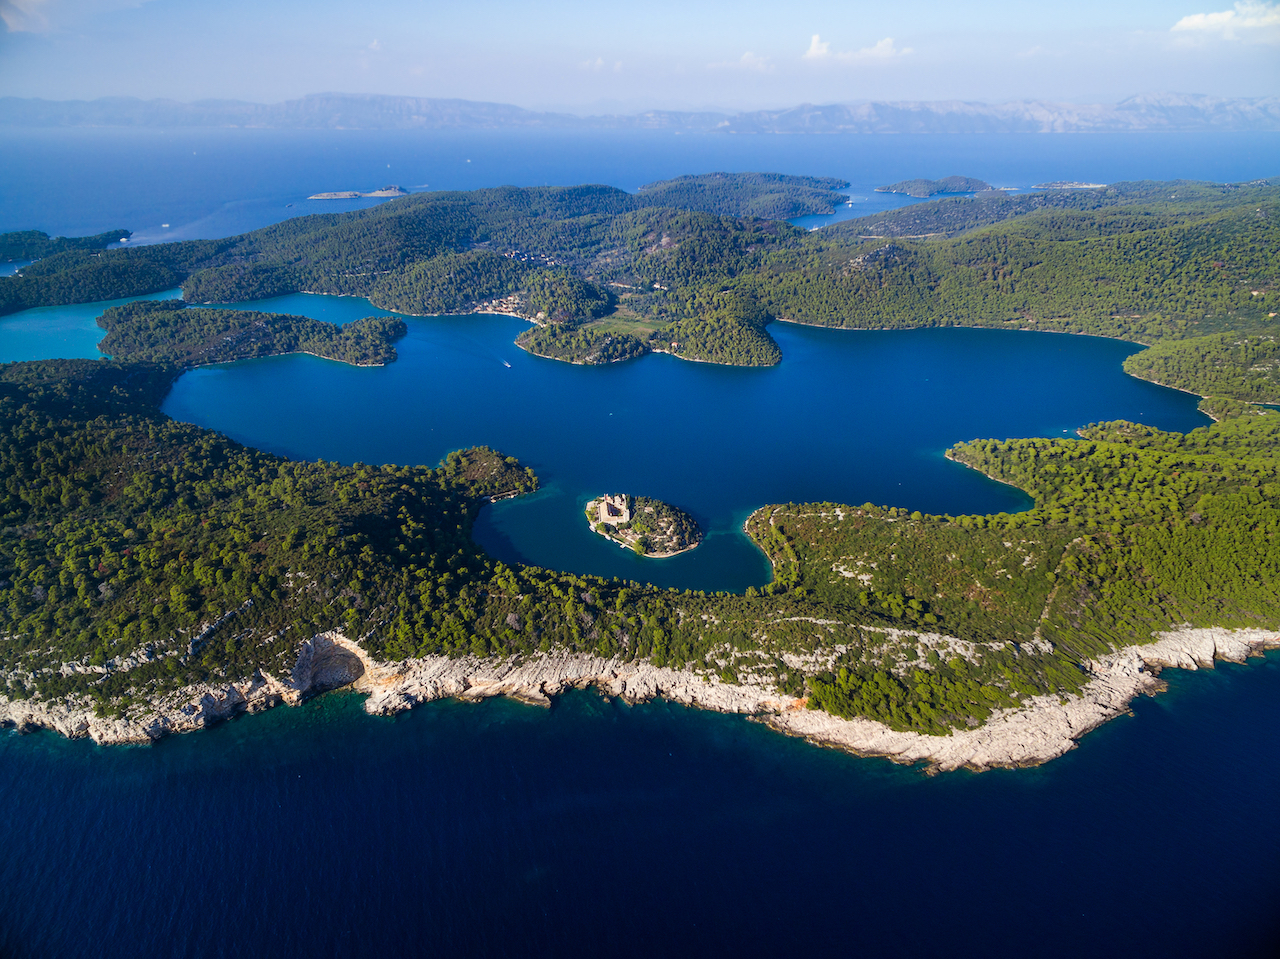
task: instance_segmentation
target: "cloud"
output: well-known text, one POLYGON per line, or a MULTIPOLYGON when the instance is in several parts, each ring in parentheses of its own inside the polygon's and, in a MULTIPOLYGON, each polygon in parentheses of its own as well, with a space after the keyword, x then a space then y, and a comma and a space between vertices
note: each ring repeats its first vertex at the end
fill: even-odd
POLYGON ((1204 37, 1217 36, 1227 40, 1245 39, 1259 42, 1280 43, 1280 7, 1276 3, 1259 0, 1244 0, 1235 4, 1233 9, 1218 12, 1200 13, 1185 16, 1171 27, 1172 32, 1204 37))
POLYGON ((821 41, 819 34, 813 34, 809 49, 803 54, 803 59, 819 60, 826 59, 831 56, 830 49, 830 42, 821 41))
POLYGON ((830 42, 821 40, 820 35, 813 34, 809 48, 803 55, 802 59, 817 61, 862 62, 886 62, 913 53, 911 48, 897 48, 892 37, 883 38, 872 46, 849 52, 832 52, 830 42))
POLYGON ((897 48, 892 37, 887 37, 877 42, 874 46, 861 49, 851 55, 851 59, 859 60, 880 60, 885 61, 895 59, 912 53, 912 48, 897 48))
POLYGON ((48 20, 42 8, 45 4, 45 0, 0 0, 0 16, 9 32, 42 32, 48 29, 48 20))
POLYGON ((771 73, 775 71, 775 67, 770 58, 758 55, 753 52, 749 51, 742 54, 741 58, 735 61, 719 62, 708 64, 708 69, 715 70, 744 70, 765 73, 771 73))
POLYGON ((9 32, 48 32, 75 25, 98 14, 140 6, 151 0, 0 0, 0 17, 9 32))
POLYGON ((372 52, 377 52, 381 51, 382 47, 381 43, 378 39, 374 39, 367 47, 366 49, 372 52))

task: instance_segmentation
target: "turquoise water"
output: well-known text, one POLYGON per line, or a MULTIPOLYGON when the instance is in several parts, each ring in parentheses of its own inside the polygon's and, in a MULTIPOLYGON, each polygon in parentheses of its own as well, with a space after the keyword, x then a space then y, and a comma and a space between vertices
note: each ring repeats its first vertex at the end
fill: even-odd
POLYGON ((140 299, 168 299, 181 297, 181 290, 176 289, 147 297, 132 297, 93 303, 31 309, 0 318, 0 363, 27 360, 62 358, 101 358, 97 346, 105 331, 96 325, 96 320, 107 308, 140 299))

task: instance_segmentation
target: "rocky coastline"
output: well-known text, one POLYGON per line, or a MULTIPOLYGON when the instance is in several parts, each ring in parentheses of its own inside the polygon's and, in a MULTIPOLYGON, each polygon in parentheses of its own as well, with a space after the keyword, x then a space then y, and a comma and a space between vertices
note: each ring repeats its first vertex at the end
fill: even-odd
POLYGON ((365 192, 351 190, 326 192, 318 193, 307 197, 308 200, 349 199, 364 198, 395 198, 409 195, 409 191, 398 185, 388 185, 373 191, 365 192))
POLYGON ((166 735, 194 731, 246 712, 253 713, 278 705, 297 705, 316 693, 346 687, 368 695, 363 708, 372 715, 391 715, 443 697, 473 700, 506 695, 530 704, 544 705, 569 688, 595 687, 603 694, 637 704, 658 697, 704 709, 753 716, 781 733, 803 737, 812 743, 907 764, 926 763, 930 772, 1038 765, 1069 752, 1083 735, 1124 712, 1138 694, 1154 695, 1165 688, 1158 675, 1162 668, 1212 668, 1217 660, 1240 662, 1280 645, 1280 632, 1257 629, 1188 628, 1156 634, 1154 643, 1126 647, 1087 664, 1093 677, 1077 697, 1040 696, 993 716, 984 725, 939 736, 897 731, 869 719, 846 720, 807 707, 807 701, 760 685, 726 683, 711 675, 581 654, 549 653, 505 660, 435 657, 380 663, 340 632, 319 633, 303 645, 293 669, 285 677, 258 673, 243 682, 189 686, 163 696, 122 718, 98 717, 89 705, 0 698, 0 725, 27 731, 45 727, 71 738, 88 737, 102 745, 151 743, 166 735))

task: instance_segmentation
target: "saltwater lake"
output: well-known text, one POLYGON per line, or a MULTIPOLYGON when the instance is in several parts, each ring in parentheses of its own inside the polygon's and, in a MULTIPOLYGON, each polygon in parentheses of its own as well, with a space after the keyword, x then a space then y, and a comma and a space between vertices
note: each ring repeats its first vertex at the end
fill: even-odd
MULTIPOLYGON (((657 703, 630 708, 581 691, 544 710, 508 702, 430 704, 393 720, 367 718, 356 696, 335 694, 145 748, 103 748, 46 734, 0 736, 0 956, 509 955, 832 952, 888 956, 1273 955, 1280 924, 1268 893, 1280 877, 1280 842, 1266 817, 1280 790, 1280 656, 1168 678, 1172 691, 1085 738, 1080 749, 1040 769, 936 776, 815 748, 743 720, 657 703)), ((476 538, 500 558, 702 589, 741 589, 767 580, 767 564, 737 530, 750 509, 774 501, 865 501, 952 513, 1024 509, 1026 497, 941 458, 956 440, 1065 433, 1089 421, 1125 417, 1176 430, 1204 424, 1192 397, 1124 377, 1119 364, 1136 346, 1093 338, 977 330, 851 333, 773 324, 785 361, 771 370, 727 369, 654 356, 606 368, 577 368, 529 356, 511 344, 524 324, 508 317, 412 318, 396 364, 364 370, 307 357, 282 357, 199 370, 180 379, 164 411, 291 457, 433 464, 449 450, 482 442, 522 458, 544 481, 540 494, 483 510, 476 538), (688 508, 711 533, 698 551, 667 561, 640 560, 589 534, 579 508, 585 498, 614 489, 655 496, 688 508)), ((1043 180, 1189 176, 1238 179, 1269 174, 1277 138, 742 138, 539 140, 479 136, 427 139, 48 131, 0 141, 0 157, 20 189, 0 196, 0 228, 80 233, 120 226, 211 235, 264 225, 310 191, 382 185, 401 162, 434 186, 597 181, 626 185, 706 169, 769 169, 845 176, 864 189, 901 176, 964 173, 1019 187, 1043 180)), ((98 304, 0 317, 0 359, 96 355, 98 304)), ((291 296, 257 306, 342 322, 377 311, 352 298, 291 296)))
MULTIPOLYGON (((957 441, 981 437, 1063 435, 1088 422, 1128 417, 1167 429, 1190 429, 1210 421, 1196 410, 1196 398, 1127 377, 1119 365, 1135 346, 1096 338, 993 330, 835 331, 775 323, 769 328, 785 352, 782 364, 765 370, 692 363, 660 354, 606 367, 580 367, 532 356, 511 344, 527 323, 507 316, 411 318, 395 364, 365 370, 307 356, 279 357, 196 370, 182 377, 162 409, 169 415, 218 430, 251 445, 294 457, 435 465, 450 449, 487 444, 533 467, 545 486, 537 495, 483 509, 474 535, 499 559, 695 589, 739 591, 769 582, 769 563, 740 530, 750 512, 767 503, 825 501, 895 505, 934 513, 1009 512, 1031 505, 1025 494, 945 459, 942 453, 957 441), (581 511, 587 501, 605 492, 627 492, 668 501, 695 516, 708 537, 695 551, 665 560, 644 559, 592 533, 581 511)), ((339 318, 376 312, 363 300, 298 295, 256 304, 255 308, 339 318)))
MULTIPOLYGON (((1192 396, 1128 377, 1120 368, 1134 344, 1083 336, 994 330, 839 331, 777 323, 769 328, 783 349, 784 361, 773 368, 729 368, 656 354, 606 367, 575 366, 533 356, 512 345, 527 323, 511 317, 476 315, 407 319, 409 334, 397 343, 398 361, 381 368, 359 368, 300 354, 201 368, 181 377, 162 408, 172 417, 218 430, 242 442, 294 458, 435 465, 451 450, 486 444, 534 468, 544 486, 536 495, 485 507, 474 531, 479 543, 501 560, 694 589, 741 591, 770 581, 768 561, 740 530, 750 512, 766 503, 828 501, 900 506, 940 515, 1025 510, 1031 498, 943 457, 953 443, 974 438, 1068 435, 1086 423, 1129 417, 1163 429, 1185 430, 1208 424, 1192 396), (582 513, 585 502, 605 492, 625 492, 667 500, 693 515, 708 535, 697 550, 661 561, 639 557, 592 533, 582 513)), ((33 310, 0 321, 0 358, 51 355, 96 356, 101 304, 33 310)), ((342 323, 381 312, 361 298, 301 294, 237 305, 342 323)))

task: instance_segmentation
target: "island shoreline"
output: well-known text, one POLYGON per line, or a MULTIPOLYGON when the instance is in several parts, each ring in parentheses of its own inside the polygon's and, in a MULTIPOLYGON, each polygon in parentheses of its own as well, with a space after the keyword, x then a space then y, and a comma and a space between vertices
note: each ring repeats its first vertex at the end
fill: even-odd
MULTIPOLYGON (((664 559, 673 557, 693 550, 700 546, 705 538, 705 534, 699 529, 697 539, 689 545, 677 550, 636 552, 634 545, 618 535, 617 529, 613 535, 598 528, 598 523, 591 520, 591 507, 598 507, 604 497, 597 497, 588 501, 585 512, 588 520, 588 525, 592 532, 617 545, 622 549, 634 552, 642 558, 655 559, 664 559)), ((681 514, 683 511, 675 510, 681 514)), ((666 504, 669 509, 673 508, 666 504)))

